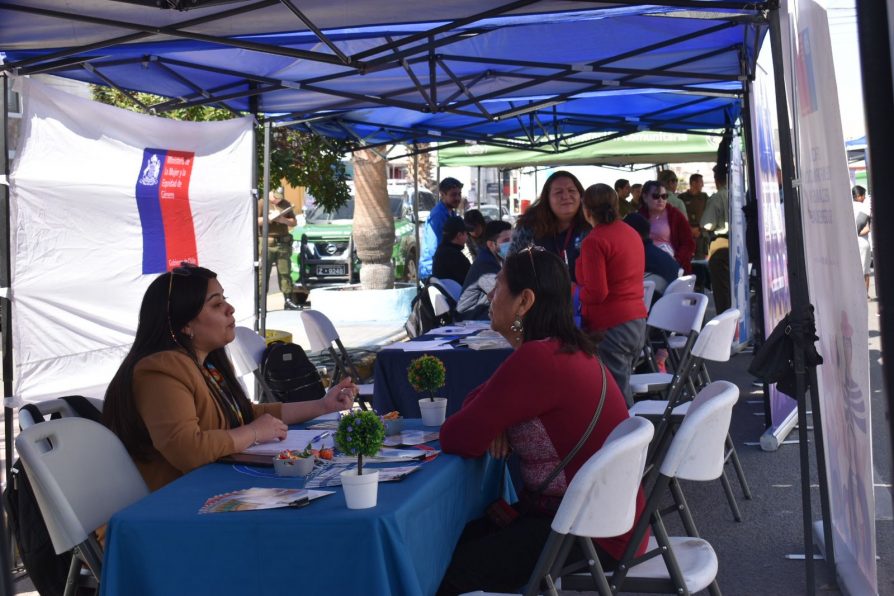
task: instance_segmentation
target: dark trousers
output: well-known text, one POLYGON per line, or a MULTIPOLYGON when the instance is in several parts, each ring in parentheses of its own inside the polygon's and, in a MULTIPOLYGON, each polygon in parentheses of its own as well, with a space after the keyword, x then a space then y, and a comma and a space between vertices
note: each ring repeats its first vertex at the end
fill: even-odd
POLYGON ((708 266, 710 271, 712 288, 716 311, 718 315, 730 308, 731 304, 729 269, 729 248, 721 248, 714 251, 709 260, 708 266))
MULTIPOLYGON (((466 527, 455 550, 449 567, 438 591, 438 596, 451 596, 477 590, 504 592, 517 591, 527 583, 550 533, 552 517, 535 514, 523 514, 507 526, 500 529, 486 517, 470 522, 466 527)), ((596 546, 597 552, 606 571, 615 569, 618 563, 596 546)), ((569 561, 582 560, 584 556, 576 545, 570 554, 569 561)))
POLYGON ((632 393, 629 382, 634 362, 644 345, 646 325, 646 319, 636 319, 616 326, 605 331, 602 339, 597 346, 598 355, 607 369, 615 379, 629 407, 633 405, 632 393))

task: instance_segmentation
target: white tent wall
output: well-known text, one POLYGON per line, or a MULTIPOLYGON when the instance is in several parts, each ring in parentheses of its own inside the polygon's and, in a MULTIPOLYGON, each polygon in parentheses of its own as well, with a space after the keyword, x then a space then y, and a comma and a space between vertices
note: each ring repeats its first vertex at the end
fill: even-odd
POLYGON ((193 221, 176 221, 178 228, 194 229, 197 264, 216 271, 240 322, 252 319, 254 295, 252 189, 253 134, 251 118, 205 123, 181 122, 142 115, 65 94, 26 78, 15 83, 26 99, 21 139, 10 176, 11 227, 10 250, 14 381, 13 396, 7 396, 8 407, 67 394, 101 395, 131 344, 135 332, 142 294, 160 271, 143 274, 143 232, 135 192, 143 167, 144 149, 155 148, 195 153, 187 195, 193 221))

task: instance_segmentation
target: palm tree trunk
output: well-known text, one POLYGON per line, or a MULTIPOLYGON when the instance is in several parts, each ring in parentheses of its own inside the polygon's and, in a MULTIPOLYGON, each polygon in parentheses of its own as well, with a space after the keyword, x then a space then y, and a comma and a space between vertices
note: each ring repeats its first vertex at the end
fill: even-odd
POLYGON ((392 258, 395 236, 394 221, 391 213, 387 187, 387 172, 385 160, 375 151, 368 149, 362 149, 354 153, 355 206, 353 228, 354 244, 361 262, 360 281, 363 289, 389 289, 394 287, 394 272, 392 258))

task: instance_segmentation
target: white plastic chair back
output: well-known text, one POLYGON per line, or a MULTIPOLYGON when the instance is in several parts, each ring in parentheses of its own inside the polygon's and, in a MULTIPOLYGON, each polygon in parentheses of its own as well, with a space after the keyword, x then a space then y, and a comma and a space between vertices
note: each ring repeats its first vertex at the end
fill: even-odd
POLYGON ((446 298, 438 288, 433 285, 429 285, 427 289, 429 297, 435 316, 440 316, 449 312, 450 308, 449 304, 446 298))
POLYGON ((589 537, 608 537, 620 535, 630 530, 634 523, 637 492, 640 487, 648 449, 654 430, 653 425, 645 418, 631 417, 621 422, 610 434, 600 450, 590 457, 573 478, 564 496, 551 526, 557 533, 589 537))
POLYGON ((708 302, 707 297, 703 294, 691 293, 666 293, 653 305, 648 318, 648 325, 651 327, 682 334, 689 334, 693 332, 698 332, 701 328, 708 302))
POLYGON ((266 348, 266 341, 255 331, 249 327, 237 326, 235 330, 236 340, 228 345, 227 349, 237 377, 241 377, 257 370, 260 366, 263 355, 266 348))
MULTIPOLYGON (((36 406, 42 415, 47 419, 54 414, 59 414, 62 418, 80 416, 65 400, 58 398, 32 404, 36 406)), ((34 420, 30 413, 25 409, 20 409, 18 413, 19 427, 23 430, 35 424, 34 420)), ((104 404, 103 400, 96 398, 87 397, 86 399, 90 402, 101 412, 104 404)))
POLYGON ((454 302, 457 302, 462 293, 462 285, 452 279, 448 279, 432 277, 429 281, 430 284, 437 284, 447 292, 452 298, 454 302))
POLYGON ((647 312, 651 308, 652 302, 656 287, 655 281, 651 280, 644 280, 644 295, 643 299, 647 312))
POLYGON ((732 344, 737 328, 740 312, 736 309, 730 309, 715 317, 705 324, 694 344, 692 350, 692 354, 703 359, 718 362, 724 362, 729 360, 731 354, 732 344))
POLYGON ((670 283, 666 289, 664 295, 675 293, 688 293, 694 291, 696 280, 696 276, 693 274, 692 274, 679 277, 670 283))
POLYGON ((313 352, 328 350, 339 336, 334 326, 328 317, 319 311, 311 310, 301 310, 300 315, 313 352))
POLYGON ((85 541, 91 532, 107 522, 117 512, 147 495, 149 490, 120 440, 104 426, 83 418, 72 417, 46 421, 27 428, 16 438, 15 445, 31 482, 38 504, 47 526, 56 553, 60 554, 85 541))
POLYGON ((725 443, 730 424, 732 409, 739 397, 739 387, 726 381, 715 381, 703 388, 694 399, 673 439, 660 469, 661 474, 686 480, 701 481, 713 480, 720 477, 723 470, 725 459, 725 443))

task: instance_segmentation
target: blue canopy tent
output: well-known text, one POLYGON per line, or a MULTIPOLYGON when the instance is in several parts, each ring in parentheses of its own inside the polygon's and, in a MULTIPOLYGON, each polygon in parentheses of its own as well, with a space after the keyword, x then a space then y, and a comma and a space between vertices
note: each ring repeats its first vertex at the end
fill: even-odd
MULTIPOLYGON (((145 110, 159 112, 196 105, 214 105, 257 115, 260 120, 352 141, 355 146, 426 142, 489 143, 515 149, 556 152, 576 143, 571 138, 584 133, 605 132, 601 140, 643 130, 705 133, 734 126, 754 71, 759 48, 771 25, 776 25, 778 2, 747 0, 659 0, 646 4, 632 0, 608 2, 531 0, 447 0, 411 6, 391 0, 207 0, 85 0, 63 4, 55 0, 0 0, 0 53, 6 53, 0 74, 47 73, 125 90, 149 92, 169 98, 145 110)), ((4 337, 4 390, 11 395, 12 370, 9 309, 5 303, 0 320, 4 337)), ((7 471, 11 465, 12 415, 6 409, 7 471)), ((0 184, 0 217, 7 219, 8 191, 0 184)), ((10 284, 8 257, 0 260, 0 284, 10 284)), ((812 557, 807 557, 808 587, 812 588, 812 557)), ((805 523, 805 541, 812 552, 812 538, 805 523)), ((7 174, 5 139, 0 148, 7 174)))
POLYGON ((76 11, 60 11, 52 0, 0 1, 0 49, 8 56, 2 71, 24 74, 43 72, 131 91, 147 91, 173 99, 146 108, 161 111, 207 103, 254 113, 313 132, 369 144, 455 140, 535 147, 555 144, 570 135, 593 131, 698 130, 722 128, 735 122, 744 80, 751 74, 767 25, 759 5, 743 1, 680 0, 643 6, 630 2, 594 3, 524 0, 508 3, 455 0, 419 10, 415 21, 390 2, 303 2, 299 10, 293 2, 182 3, 194 7, 186 13, 127 3, 90 1, 79 3, 76 11))

